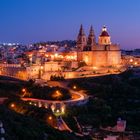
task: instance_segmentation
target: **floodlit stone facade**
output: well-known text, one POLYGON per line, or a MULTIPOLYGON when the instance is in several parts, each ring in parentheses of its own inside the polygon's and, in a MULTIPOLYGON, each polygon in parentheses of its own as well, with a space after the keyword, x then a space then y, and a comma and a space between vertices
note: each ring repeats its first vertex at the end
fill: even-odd
POLYGON ((103 27, 101 34, 99 37, 98 43, 96 43, 95 38, 94 32, 91 26, 89 37, 86 41, 88 43, 85 43, 85 36, 82 25, 81 26, 77 40, 77 59, 79 61, 83 61, 89 66, 99 66, 97 67, 104 66, 115 66, 120 64, 121 62, 121 53, 120 49, 118 45, 114 44, 111 43, 111 38, 108 33, 106 27, 103 27))

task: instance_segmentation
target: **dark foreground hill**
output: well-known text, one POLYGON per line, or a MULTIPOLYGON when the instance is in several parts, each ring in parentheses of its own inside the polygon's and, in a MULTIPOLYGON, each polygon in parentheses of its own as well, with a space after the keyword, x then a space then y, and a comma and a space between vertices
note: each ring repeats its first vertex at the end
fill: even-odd
POLYGON ((89 101, 86 105, 80 107, 76 107, 70 108, 66 118, 71 126, 73 125, 71 120, 71 122, 69 122, 69 121, 72 116, 76 116, 77 117, 79 122, 83 125, 91 125, 95 128, 100 128, 100 126, 106 127, 109 126, 115 126, 118 118, 121 118, 127 121, 127 126, 126 130, 129 131, 140 131, 140 124, 139 126, 140 118, 140 71, 136 70, 130 70, 117 75, 112 75, 97 77, 72 80, 71 81, 69 85, 71 87, 76 84, 78 90, 82 89, 86 90, 87 94, 91 97, 89 101))

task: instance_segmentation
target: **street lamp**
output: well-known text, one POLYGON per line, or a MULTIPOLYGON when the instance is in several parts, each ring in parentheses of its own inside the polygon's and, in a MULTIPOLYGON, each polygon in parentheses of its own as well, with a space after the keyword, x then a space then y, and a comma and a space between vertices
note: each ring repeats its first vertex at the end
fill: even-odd
POLYGON ((51 120, 52 120, 52 116, 49 116, 48 119, 51 120))
POLYGON ((24 87, 22 90, 23 93, 27 91, 26 90, 24 87))
POLYGON ((66 113, 65 112, 65 106, 62 106, 61 109, 62 114, 66 113))
POLYGON ((133 59, 130 59, 130 62, 133 62, 133 59))
POLYGON ((75 86, 74 84, 73 89, 77 89, 76 84, 75 86))
POLYGON ((30 105, 32 105, 32 102, 29 102, 30 105))
POLYGON ((26 88, 23 88, 21 91, 22 94, 21 97, 25 97, 26 96, 31 97, 32 94, 28 91, 27 90, 26 88))
POLYGON ((23 95, 22 96, 23 98, 26 94, 26 89, 24 87, 22 90, 23 95))
POLYGON ((54 127, 54 120, 52 115, 47 116, 47 120, 46 118, 47 123, 53 127, 54 127))
POLYGON ((62 97, 62 93, 58 90, 56 90, 52 95, 52 97, 56 99, 60 99, 62 97))
POLYGON ((58 109, 57 108, 56 113, 60 113, 60 110, 58 109))
POLYGON ((135 67, 138 63, 136 62, 134 62, 135 67))
POLYGON ((53 103, 51 106, 52 113, 53 111, 54 113, 54 111, 56 107, 53 103))
POLYGON ((14 108, 15 106, 15 104, 13 102, 10 106, 12 107, 10 108, 14 108))

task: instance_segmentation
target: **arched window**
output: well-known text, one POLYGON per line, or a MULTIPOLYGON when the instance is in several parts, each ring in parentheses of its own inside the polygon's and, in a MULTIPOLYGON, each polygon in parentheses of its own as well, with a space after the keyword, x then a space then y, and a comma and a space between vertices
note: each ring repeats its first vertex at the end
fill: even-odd
POLYGON ((102 44, 102 39, 100 40, 101 42, 102 44))
POLYGON ((85 38, 83 38, 83 42, 85 42, 85 38))

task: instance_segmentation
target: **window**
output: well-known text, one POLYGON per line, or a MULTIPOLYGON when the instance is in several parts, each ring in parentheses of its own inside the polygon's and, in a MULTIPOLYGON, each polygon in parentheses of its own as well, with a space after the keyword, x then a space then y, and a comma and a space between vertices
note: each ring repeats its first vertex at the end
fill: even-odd
POLYGON ((83 38, 83 42, 85 42, 85 38, 83 38))

